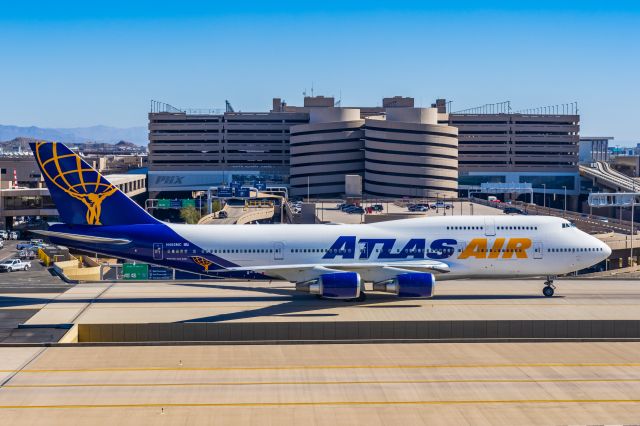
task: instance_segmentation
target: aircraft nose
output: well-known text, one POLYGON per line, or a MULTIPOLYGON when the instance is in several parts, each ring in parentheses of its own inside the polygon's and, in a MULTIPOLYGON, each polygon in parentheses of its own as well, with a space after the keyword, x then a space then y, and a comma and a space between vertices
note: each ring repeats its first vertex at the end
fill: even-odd
POLYGON ((606 259, 611 255, 612 251, 612 250, 606 243, 602 242, 601 244, 602 246, 603 258, 606 259))

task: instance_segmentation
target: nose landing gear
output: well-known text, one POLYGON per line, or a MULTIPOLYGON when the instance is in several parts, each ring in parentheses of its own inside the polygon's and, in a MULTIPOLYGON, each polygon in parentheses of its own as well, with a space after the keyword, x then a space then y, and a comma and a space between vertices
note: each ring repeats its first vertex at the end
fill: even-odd
POLYGON ((555 278, 551 276, 547 276, 547 281, 544 282, 545 286, 542 291, 544 296, 547 297, 552 297, 554 294, 555 286, 553 283, 553 278, 555 278))

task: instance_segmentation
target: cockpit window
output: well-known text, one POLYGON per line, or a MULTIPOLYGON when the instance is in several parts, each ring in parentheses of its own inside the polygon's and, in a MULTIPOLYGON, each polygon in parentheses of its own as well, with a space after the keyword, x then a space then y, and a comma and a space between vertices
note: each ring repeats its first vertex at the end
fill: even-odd
POLYGON ((575 223, 562 223, 562 228, 567 228, 576 227, 575 223))

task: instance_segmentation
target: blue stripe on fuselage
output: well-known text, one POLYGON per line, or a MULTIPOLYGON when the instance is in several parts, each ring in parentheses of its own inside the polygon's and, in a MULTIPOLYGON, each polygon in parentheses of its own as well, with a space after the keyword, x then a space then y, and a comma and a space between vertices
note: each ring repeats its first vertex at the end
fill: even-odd
POLYGON ((224 268, 235 267, 239 265, 218 256, 207 253, 200 247, 185 239, 164 223, 152 224, 125 225, 113 226, 92 226, 57 224, 50 227, 50 231, 90 236, 127 239, 132 242, 128 244, 113 244, 82 242, 53 236, 49 239, 55 244, 60 244, 89 252, 96 252, 101 254, 169 267, 185 271, 209 276, 213 276, 264 279, 265 275, 249 272, 228 272, 224 268), (192 256, 204 258, 212 262, 209 271, 204 271, 202 266, 193 261, 192 256), (153 244, 162 244, 163 250, 162 259, 154 259, 153 244))

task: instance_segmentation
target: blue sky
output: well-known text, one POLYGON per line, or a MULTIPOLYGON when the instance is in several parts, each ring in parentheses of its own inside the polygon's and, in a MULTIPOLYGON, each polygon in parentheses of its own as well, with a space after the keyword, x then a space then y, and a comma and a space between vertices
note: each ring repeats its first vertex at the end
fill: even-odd
POLYGON ((616 143, 640 142, 637 123, 640 118, 640 2, 628 1, 452 1, 448 2, 412 1, 294 1, 265 2, 157 1, 59 1, 3 2, 0 15, 0 124, 69 127, 102 124, 124 127, 145 124, 151 98, 182 107, 223 107, 225 98, 237 109, 245 111, 268 110, 272 97, 281 97, 294 106, 302 103, 302 92, 314 86, 315 94, 342 97, 342 105, 379 105, 382 97, 395 95, 414 96, 419 105, 428 106, 437 96, 453 100, 453 110, 509 100, 515 109, 578 101, 582 117, 582 134, 616 136, 616 143))

